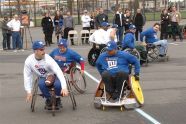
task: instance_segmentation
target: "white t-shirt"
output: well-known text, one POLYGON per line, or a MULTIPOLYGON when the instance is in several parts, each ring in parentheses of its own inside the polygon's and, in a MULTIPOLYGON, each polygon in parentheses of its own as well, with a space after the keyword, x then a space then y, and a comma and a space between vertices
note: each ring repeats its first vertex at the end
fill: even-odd
POLYGON ((12 28, 12 31, 20 31, 21 25, 20 21, 18 20, 13 19, 7 23, 7 26, 10 28, 12 28))
POLYGON ((109 38, 110 38, 107 32, 108 31, 106 31, 103 29, 99 29, 97 30, 89 37, 89 41, 97 44, 106 44, 110 41, 109 38))
POLYGON ((82 27, 90 27, 90 23, 91 19, 89 15, 82 15, 81 19, 82 23, 82 27))
POLYGON ((32 54, 30 55, 29 55, 25 61, 23 75, 24 73, 24 83, 25 91, 26 89, 27 93, 31 93, 32 87, 33 74, 34 74, 39 77, 47 77, 47 75, 53 73, 51 74, 56 74, 61 83, 61 85, 62 89, 66 89, 67 88, 66 81, 62 72, 60 68, 56 62, 55 62, 53 58, 52 58, 47 54, 46 53, 44 59, 40 60, 36 60, 35 55, 36 54, 32 54))
MULTIPOLYGON (((111 32, 116 29, 110 28, 107 30, 108 36, 112 36, 111 35, 111 32)), ((117 36, 115 34, 114 41, 117 42, 117 36)), ((109 37, 109 41, 111 41, 111 38, 109 37)))

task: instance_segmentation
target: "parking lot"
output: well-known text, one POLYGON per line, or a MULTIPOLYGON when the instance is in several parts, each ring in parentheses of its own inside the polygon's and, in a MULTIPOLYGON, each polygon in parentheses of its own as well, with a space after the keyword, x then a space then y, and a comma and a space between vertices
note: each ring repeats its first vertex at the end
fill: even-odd
MULTIPOLYGON (((186 72, 186 42, 185 38, 183 42, 173 42, 169 39, 169 45, 168 54, 170 58, 168 62, 157 62, 151 63, 146 67, 142 67, 140 77, 140 83, 144 93, 145 103, 143 107, 138 109, 130 110, 124 110, 124 112, 121 112, 119 107, 109 108, 108 106, 105 111, 99 110, 94 108, 93 103, 94 94, 97 86, 97 79, 99 82, 100 77, 98 72, 95 67, 90 66, 87 62, 85 68, 86 72, 91 75, 86 75, 87 85, 87 89, 85 93, 81 95, 77 94, 76 97, 77 105, 77 110, 74 111, 69 97, 62 98, 63 105, 63 109, 61 111, 57 112, 54 118, 49 111, 44 110, 44 100, 42 97, 38 97, 36 104, 36 109, 34 113, 30 112, 30 103, 26 103, 25 100, 26 93, 25 93, 23 85, 23 68, 24 62, 27 56, 33 52, 30 48, 30 40, 29 42, 28 49, 24 51, 19 51, 15 53, 11 51, 0 51, 0 124, 42 124, 40 123, 48 124, 57 124, 61 123, 68 124, 83 124, 111 124, 115 123, 117 124, 121 123, 130 124, 160 124, 158 123, 167 124, 186 124, 185 112, 186 114, 186 72)), ((91 47, 92 46, 86 45, 84 46, 76 46, 70 47, 83 56, 85 59, 87 61, 87 54, 91 47)), ((31 29, 33 40, 39 39, 43 38, 42 32, 40 28, 31 29)), ((46 53, 49 53, 52 49, 56 47, 56 43, 49 47, 46 48, 46 53)), ((151 25, 150 23, 147 25, 151 25)))

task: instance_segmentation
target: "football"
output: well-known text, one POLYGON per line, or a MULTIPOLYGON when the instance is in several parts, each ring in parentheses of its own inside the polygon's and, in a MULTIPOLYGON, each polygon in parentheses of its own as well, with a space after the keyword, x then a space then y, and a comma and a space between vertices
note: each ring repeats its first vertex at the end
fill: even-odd
POLYGON ((50 74, 50 76, 49 74, 46 78, 46 81, 45 82, 47 86, 52 86, 53 82, 54 84, 55 79, 55 75, 50 74))

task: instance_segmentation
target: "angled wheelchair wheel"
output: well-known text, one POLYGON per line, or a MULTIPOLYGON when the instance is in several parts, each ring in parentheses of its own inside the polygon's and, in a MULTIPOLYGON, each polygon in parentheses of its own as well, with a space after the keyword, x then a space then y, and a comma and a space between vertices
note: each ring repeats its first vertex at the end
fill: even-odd
POLYGON ((78 92, 82 94, 83 93, 84 93, 86 89, 86 84, 87 86, 86 82, 85 75, 83 75, 81 74, 81 70, 79 68, 75 67, 73 67, 70 72, 70 74, 71 80, 70 80, 72 84, 73 87, 74 85, 74 87, 78 92))
POLYGON ((88 56, 88 61, 91 66, 95 66, 96 61, 100 54, 100 50, 95 48, 93 48, 89 51, 88 56))
POLYGON ((158 59, 159 55, 159 50, 158 46, 154 45, 155 44, 151 44, 146 47, 148 47, 147 50, 147 56, 149 61, 154 61, 158 59))
POLYGON ((32 95, 31 108, 31 112, 34 112, 35 110, 35 105, 37 96, 38 88, 38 82, 39 78, 37 78, 34 83, 32 91, 32 95))
POLYGON ((72 103, 73 110, 75 110, 77 106, 76 102, 73 91, 72 92, 72 88, 70 84, 69 80, 67 76, 65 76, 66 82, 67 82, 67 86, 69 93, 70 98, 72 103))
POLYGON ((126 48, 124 51, 129 53, 133 55, 139 60, 140 60, 140 53, 135 49, 126 48))
POLYGON ((131 81, 130 79, 131 83, 130 81, 131 85, 131 89, 133 93, 133 94, 135 97, 138 103, 142 106, 144 103, 144 98, 143 93, 141 87, 139 83, 139 81, 136 81, 134 76, 131 76, 131 81))

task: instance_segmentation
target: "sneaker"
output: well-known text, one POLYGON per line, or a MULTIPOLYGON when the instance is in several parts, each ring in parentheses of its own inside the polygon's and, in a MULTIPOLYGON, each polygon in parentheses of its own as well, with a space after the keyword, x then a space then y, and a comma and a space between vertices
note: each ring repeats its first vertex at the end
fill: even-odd
POLYGON ((167 55, 165 54, 161 55, 160 53, 159 57, 165 57, 167 55))
POLYGON ((47 98, 45 102, 45 108, 49 110, 51 110, 52 105, 51 102, 50 98, 47 98))
POLYGON ((56 98, 56 108, 62 108, 62 103, 60 98, 56 98))

